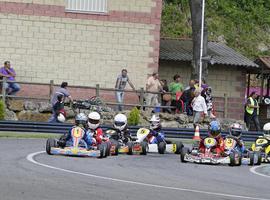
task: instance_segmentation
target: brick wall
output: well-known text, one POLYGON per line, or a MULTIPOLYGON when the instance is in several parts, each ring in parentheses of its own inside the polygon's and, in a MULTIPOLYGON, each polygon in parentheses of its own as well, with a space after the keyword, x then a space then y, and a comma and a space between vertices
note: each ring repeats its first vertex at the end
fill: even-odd
MULTIPOLYGON (((101 87, 114 87, 116 77, 120 72, 122 68, 127 68, 132 81, 137 88, 144 86, 147 75, 158 69, 159 45, 160 21, 162 0, 109 0, 109 12, 105 15, 69 13, 65 12, 65 1, 61 0, 20 0, 6 1, 0 0, 0 56, 3 60, 10 60, 17 73, 17 81, 23 81, 47 83, 52 79, 57 83, 67 80, 71 85, 86 86, 93 86, 99 83, 101 87)), ((22 92, 31 93, 25 86, 22 92)))

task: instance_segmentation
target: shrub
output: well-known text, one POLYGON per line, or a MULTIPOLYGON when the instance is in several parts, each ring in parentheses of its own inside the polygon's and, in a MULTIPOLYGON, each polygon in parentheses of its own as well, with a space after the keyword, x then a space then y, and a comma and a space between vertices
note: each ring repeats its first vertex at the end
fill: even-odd
POLYGON ((4 120, 5 114, 5 106, 3 101, 1 99, 0 102, 0 120, 4 120))
POLYGON ((128 125, 138 125, 140 120, 140 112, 135 106, 131 111, 128 117, 128 125))

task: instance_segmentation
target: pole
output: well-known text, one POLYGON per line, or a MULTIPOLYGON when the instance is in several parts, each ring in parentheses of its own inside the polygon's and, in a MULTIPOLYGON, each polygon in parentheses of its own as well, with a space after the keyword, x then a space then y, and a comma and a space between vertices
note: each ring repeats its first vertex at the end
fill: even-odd
POLYGON ((205 4, 205 0, 202 0, 202 10, 201 25, 201 35, 200 50, 199 68, 199 88, 201 88, 202 82, 202 61, 203 49, 203 45, 204 29, 204 20, 205 4))

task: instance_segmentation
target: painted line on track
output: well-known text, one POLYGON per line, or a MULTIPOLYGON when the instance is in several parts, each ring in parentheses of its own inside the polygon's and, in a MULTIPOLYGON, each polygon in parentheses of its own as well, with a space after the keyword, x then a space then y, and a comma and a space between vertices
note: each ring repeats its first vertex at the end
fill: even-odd
POLYGON ((266 167, 266 165, 262 165, 264 166, 257 166, 250 168, 250 172, 254 174, 268 178, 270 178, 270 176, 268 175, 266 175, 262 173, 257 172, 256 169, 266 167))
POLYGON ((27 155, 26 159, 34 164, 48 168, 65 172, 80 175, 99 179, 112 181, 115 182, 125 183, 130 184, 144 186, 155 188, 165 189, 179 191, 194 193, 209 195, 216 196, 229 197, 238 199, 242 199, 261 200, 270 200, 270 199, 261 198, 257 197, 253 197, 237 195, 222 193, 212 192, 200 190, 189 189, 185 188, 181 188, 152 184, 145 183, 141 182, 125 180, 121 179, 114 178, 102 176, 91 174, 74 171, 61 168, 52 166, 38 162, 34 159, 34 157, 40 154, 45 153, 45 151, 41 151, 33 153, 27 155))

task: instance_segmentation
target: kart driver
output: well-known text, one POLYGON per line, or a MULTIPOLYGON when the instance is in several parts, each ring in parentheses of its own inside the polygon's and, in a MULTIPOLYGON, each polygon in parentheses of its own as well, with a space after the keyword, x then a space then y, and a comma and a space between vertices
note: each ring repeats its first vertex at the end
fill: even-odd
POLYGON ((263 127, 264 135, 264 139, 265 137, 268 141, 269 142, 268 145, 270 145, 270 123, 266 123, 263 127))
POLYGON ((88 133, 92 138, 92 143, 96 145, 98 145, 102 143, 105 139, 103 135, 103 132, 101 128, 100 127, 100 121, 101 117, 99 113, 95 112, 91 112, 88 116, 88 123, 87 121, 88 127, 88 133))
POLYGON ((148 142, 151 144, 156 144, 160 142, 163 142, 165 139, 163 131, 160 129, 162 129, 159 116, 155 115, 153 115, 150 120, 150 132, 148 136, 147 137, 148 142))
MULTIPOLYGON (((211 137, 215 139, 217 143, 214 149, 213 148, 213 152, 219 155, 225 154, 224 153, 225 147, 223 138, 222 138, 221 134, 221 130, 220 123, 217 121, 215 120, 211 122, 209 126, 209 133, 208 131, 209 136, 207 137, 211 137)), ((200 142, 199 147, 200 152, 204 153, 205 151, 204 140, 203 138, 200 142)))
POLYGON ((88 120, 86 115, 84 113, 80 113, 75 116, 75 124, 67 133, 60 137, 59 142, 58 140, 58 145, 63 148, 65 147, 67 142, 73 142, 72 133, 73 128, 78 127, 78 126, 84 130, 85 134, 84 134, 82 139, 85 143, 86 144, 86 148, 89 150, 91 149, 92 141, 92 136, 86 131, 87 123, 88 120))
POLYGON ((237 149, 238 147, 239 151, 243 153, 245 150, 245 148, 243 140, 241 138, 243 129, 241 125, 238 123, 234 123, 230 126, 229 131, 229 137, 232 137, 237 142, 236 147, 237 149))

